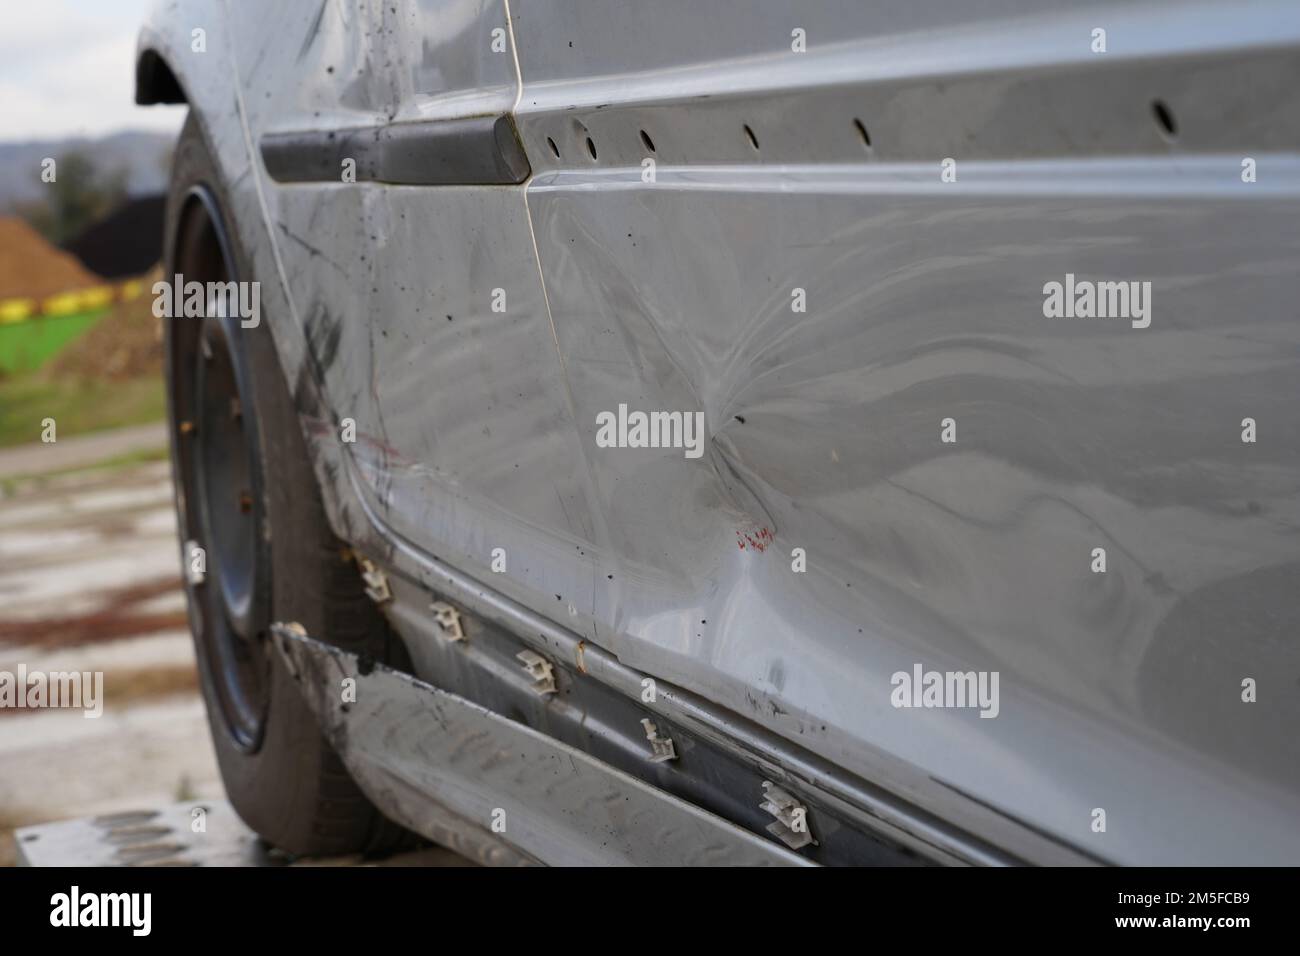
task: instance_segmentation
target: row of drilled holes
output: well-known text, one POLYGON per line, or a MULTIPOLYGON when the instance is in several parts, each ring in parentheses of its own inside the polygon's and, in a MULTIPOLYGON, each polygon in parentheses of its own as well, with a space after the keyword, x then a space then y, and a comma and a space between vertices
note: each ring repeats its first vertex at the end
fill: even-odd
MULTIPOLYGON (((1177 135, 1177 127, 1169 107, 1162 100, 1155 100, 1152 104, 1153 115, 1165 138, 1172 139, 1177 135)), ((864 148, 870 153, 872 147, 872 142, 868 131, 859 118, 853 118, 853 125, 864 148)), ((751 146, 756 152, 760 150, 758 139, 750 126, 745 123, 742 130, 751 146)), ((653 140, 643 128, 639 133, 643 145, 652 153, 657 152, 653 140)), ((597 150, 592 137, 586 136, 587 149, 592 161, 597 160, 597 150)), ((548 136, 546 141, 557 160, 562 156, 554 139, 548 136)))
MULTIPOLYGON (((853 123, 865 147, 870 151, 871 145, 870 138, 862 122, 855 118, 853 123)), ((654 142, 645 130, 641 129, 639 133, 642 143, 649 152, 656 153, 656 148, 654 142)), ((756 137, 750 126, 746 124, 742 127, 750 144, 755 151, 759 151, 759 145, 756 137)), ((594 140, 588 135, 585 141, 589 155, 594 162, 598 156, 594 140)), ((553 138, 548 136, 546 141, 556 159, 561 158, 561 154, 558 146, 553 138)))

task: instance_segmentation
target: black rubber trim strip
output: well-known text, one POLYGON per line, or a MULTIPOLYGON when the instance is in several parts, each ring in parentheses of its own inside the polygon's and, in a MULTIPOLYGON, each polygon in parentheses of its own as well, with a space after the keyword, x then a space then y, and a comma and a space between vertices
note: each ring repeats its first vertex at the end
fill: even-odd
POLYGON ((343 182, 343 160, 354 159, 356 181, 411 185, 472 185, 521 184, 532 171, 509 114, 434 121, 399 123, 386 126, 350 129, 273 133, 262 136, 260 149, 267 172, 277 182, 343 182))

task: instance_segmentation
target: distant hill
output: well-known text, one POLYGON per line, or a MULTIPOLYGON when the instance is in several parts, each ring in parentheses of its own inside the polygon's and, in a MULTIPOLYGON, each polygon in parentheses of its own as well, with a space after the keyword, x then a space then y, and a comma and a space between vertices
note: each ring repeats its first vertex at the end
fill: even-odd
POLYGON ((158 194, 165 190, 167 183, 165 161, 176 140, 172 135, 141 131, 127 131, 96 139, 81 137, 47 141, 0 142, 0 213, 12 209, 12 203, 39 198, 43 184, 40 179, 42 160, 47 157, 57 158, 67 152, 75 149, 88 155, 103 173, 123 168, 128 171, 127 190, 132 195, 158 194))

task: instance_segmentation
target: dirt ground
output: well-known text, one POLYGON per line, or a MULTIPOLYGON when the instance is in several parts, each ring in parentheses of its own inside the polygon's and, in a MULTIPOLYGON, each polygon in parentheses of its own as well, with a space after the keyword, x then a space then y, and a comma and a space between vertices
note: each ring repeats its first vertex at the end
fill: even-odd
MULTIPOLYGON (((103 716, 87 719, 81 710, 0 708, 0 867, 16 863, 15 829, 64 821, 25 839, 58 842, 57 833, 94 829, 103 818, 123 814, 153 818, 173 811, 187 825, 189 808, 199 803, 231 813, 224 797, 201 698, 181 587, 169 461, 159 460, 104 467, 103 461, 129 460, 165 440, 163 428, 151 426, 85 436, 57 443, 0 450, 0 672, 103 672, 103 716)), ((469 861, 442 847, 426 846, 377 860, 348 857, 297 860, 293 865, 468 866, 469 861)), ((288 859, 252 846, 255 836, 236 821, 239 840, 224 840, 225 851, 209 854, 209 865, 282 865, 288 859)), ((58 858, 86 865, 80 854, 88 846, 68 837, 79 849, 58 858)))
MULTIPOLYGON (((58 833, 75 834, 115 815, 158 817, 174 810, 185 824, 193 804, 226 808, 198 682, 181 584, 169 460, 157 458, 166 447, 163 427, 146 426, 0 450, 0 672, 102 672, 102 716, 88 719, 81 710, 0 707, 0 867, 16 863, 15 829, 59 822, 56 827, 27 832, 24 840, 59 843, 58 833)), ((294 860, 294 865, 467 866, 469 861, 442 847, 425 846, 377 860, 348 857, 294 860)), ((208 858, 215 865, 280 865, 288 859, 246 846, 256 836, 240 823, 226 831, 244 834, 208 858)), ((76 847, 57 858, 85 866, 83 843, 67 838, 76 847)))
POLYGON ((169 464, 159 461, 130 466, 7 482, 0 503, 0 671, 103 671, 103 716, 90 720, 74 709, 0 709, 0 863, 12 863, 14 828, 72 817, 117 812, 193 799, 219 798, 222 792, 200 697, 180 586, 169 464))
POLYGON ((43 371, 48 379, 94 379, 104 381, 121 381, 147 375, 160 375, 163 367, 163 337, 161 320, 153 315, 153 297, 149 290, 159 273, 156 269, 142 280, 146 287, 144 294, 133 300, 118 303, 90 329, 60 352, 43 371))

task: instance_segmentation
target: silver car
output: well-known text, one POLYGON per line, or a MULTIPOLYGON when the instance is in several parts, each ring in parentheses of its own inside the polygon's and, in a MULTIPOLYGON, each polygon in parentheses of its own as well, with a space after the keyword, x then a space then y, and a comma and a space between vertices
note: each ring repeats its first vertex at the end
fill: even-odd
POLYGON ((1284 0, 770 2, 766 0, 307 0, 270 4, 170 0, 147 22, 138 45, 137 100, 190 106, 173 167, 166 233, 167 360, 181 552, 212 733, 231 802, 253 829, 292 854, 393 847, 419 833, 484 861, 509 864, 1300 864, 1300 7, 1284 0))

